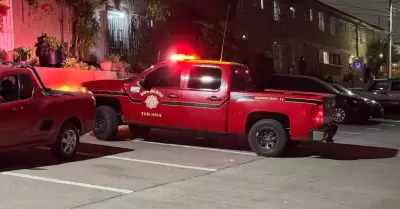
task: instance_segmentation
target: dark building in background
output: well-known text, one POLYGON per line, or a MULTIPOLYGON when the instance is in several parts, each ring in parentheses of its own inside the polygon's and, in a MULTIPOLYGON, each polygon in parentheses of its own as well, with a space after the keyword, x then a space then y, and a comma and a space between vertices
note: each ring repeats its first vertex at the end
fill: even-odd
POLYGON ((306 74, 318 75, 324 79, 331 75, 335 82, 341 83, 346 79, 347 75, 352 74, 357 85, 361 84, 360 80, 363 76, 364 65, 367 61, 366 56, 368 43, 383 37, 384 32, 382 28, 372 25, 325 4, 315 0, 239 0, 235 17, 229 22, 229 26, 241 37, 247 40, 249 54, 253 57, 260 52, 271 53, 274 59, 274 69, 276 73, 286 74, 290 73, 299 74, 299 63, 302 56, 305 60, 307 68, 306 74))

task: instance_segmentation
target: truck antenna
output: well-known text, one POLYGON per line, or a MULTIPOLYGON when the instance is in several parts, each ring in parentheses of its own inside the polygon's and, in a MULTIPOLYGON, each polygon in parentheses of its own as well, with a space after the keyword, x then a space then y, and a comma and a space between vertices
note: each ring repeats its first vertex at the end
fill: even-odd
POLYGON ((232 5, 228 4, 227 14, 226 17, 224 30, 222 44, 221 48, 221 52, 220 61, 222 61, 223 57, 224 49, 226 34, 227 27, 228 23, 228 19, 230 10, 230 6, 232 5))

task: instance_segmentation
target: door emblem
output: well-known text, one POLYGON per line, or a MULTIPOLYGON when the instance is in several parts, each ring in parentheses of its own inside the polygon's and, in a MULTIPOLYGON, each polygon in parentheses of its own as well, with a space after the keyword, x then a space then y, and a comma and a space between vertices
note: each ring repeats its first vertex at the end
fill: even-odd
POLYGON ((151 95, 147 97, 145 101, 146 106, 150 109, 152 109, 156 108, 159 103, 157 97, 153 95, 151 95))

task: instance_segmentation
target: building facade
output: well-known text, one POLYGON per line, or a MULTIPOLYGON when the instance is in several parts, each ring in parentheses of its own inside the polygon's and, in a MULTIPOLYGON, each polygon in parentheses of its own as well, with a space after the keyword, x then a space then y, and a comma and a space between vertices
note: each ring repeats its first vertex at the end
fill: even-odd
MULTIPOLYGON (((17 47, 29 47, 33 49, 38 37, 43 33, 47 34, 55 37, 63 43, 71 41, 72 34, 70 13, 69 9, 55 0, 36 0, 32 1, 24 0, 20 1, 12 0, 5 0, 6 5, 10 7, 7 16, 2 17, 2 26, 3 30, 0 34, 0 48, 9 51, 17 47)), ((102 59, 109 53, 134 53, 137 49, 138 35, 135 30, 144 18, 146 9, 146 0, 128 0, 114 1, 110 0, 108 4, 102 8, 98 8, 96 14, 101 26, 101 31, 96 45, 93 50, 93 54, 102 59), (119 1, 119 5, 114 4, 119 1)))
POLYGON ((304 57, 306 61, 308 72, 320 71, 324 77, 332 76, 334 81, 341 83, 345 80, 346 75, 350 73, 354 74, 358 84, 364 76, 363 74, 366 61, 367 47, 369 43, 384 37, 384 29, 367 23, 363 21, 316 0, 299 0, 295 1, 287 0, 238 0, 237 11, 235 18, 229 23, 229 27, 233 28, 238 34, 237 35, 248 39, 248 49, 251 54, 268 51, 273 55, 275 71, 278 73, 298 73, 300 57, 304 57))

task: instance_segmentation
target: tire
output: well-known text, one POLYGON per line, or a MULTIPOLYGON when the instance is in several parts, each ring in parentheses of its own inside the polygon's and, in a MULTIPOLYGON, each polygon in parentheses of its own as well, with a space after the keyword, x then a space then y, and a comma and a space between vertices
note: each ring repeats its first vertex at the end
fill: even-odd
POLYGON ((267 157, 277 157, 281 155, 284 151, 287 146, 289 140, 288 135, 285 129, 281 123, 275 120, 269 119, 265 119, 257 122, 252 126, 249 132, 248 137, 249 144, 252 149, 257 155, 267 157), (267 142, 263 140, 259 140, 258 136, 261 131, 263 135, 271 136, 271 132, 275 137, 268 139, 271 141, 267 142), (269 142, 274 142, 274 145, 270 147, 267 147, 272 144, 269 142), (265 148, 262 143, 265 143, 265 148))
POLYGON ((63 125, 58 134, 56 142, 52 145, 50 147, 51 151, 53 155, 57 160, 62 162, 65 161, 72 161, 75 156, 80 143, 80 139, 79 132, 76 126, 72 124, 68 123, 68 124, 63 125))
POLYGON ((349 118, 350 116, 349 112, 347 108, 341 107, 340 106, 335 108, 334 122, 335 122, 339 124, 345 124, 349 122, 349 118))
POLYGON ((95 137, 100 140, 104 141, 108 141, 113 140, 116 138, 118 131, 119 122, 115 111, 113 108, 106 106, 100 106, 96 108, 96 117, 95 128, 93 132, 95 137))
POLYGON ((137 125, 131 124, 130 123, 129 128, 131 132, 135 138, 141 138, 146 137, 150 129, 151 128, 142 127, 137 125))

